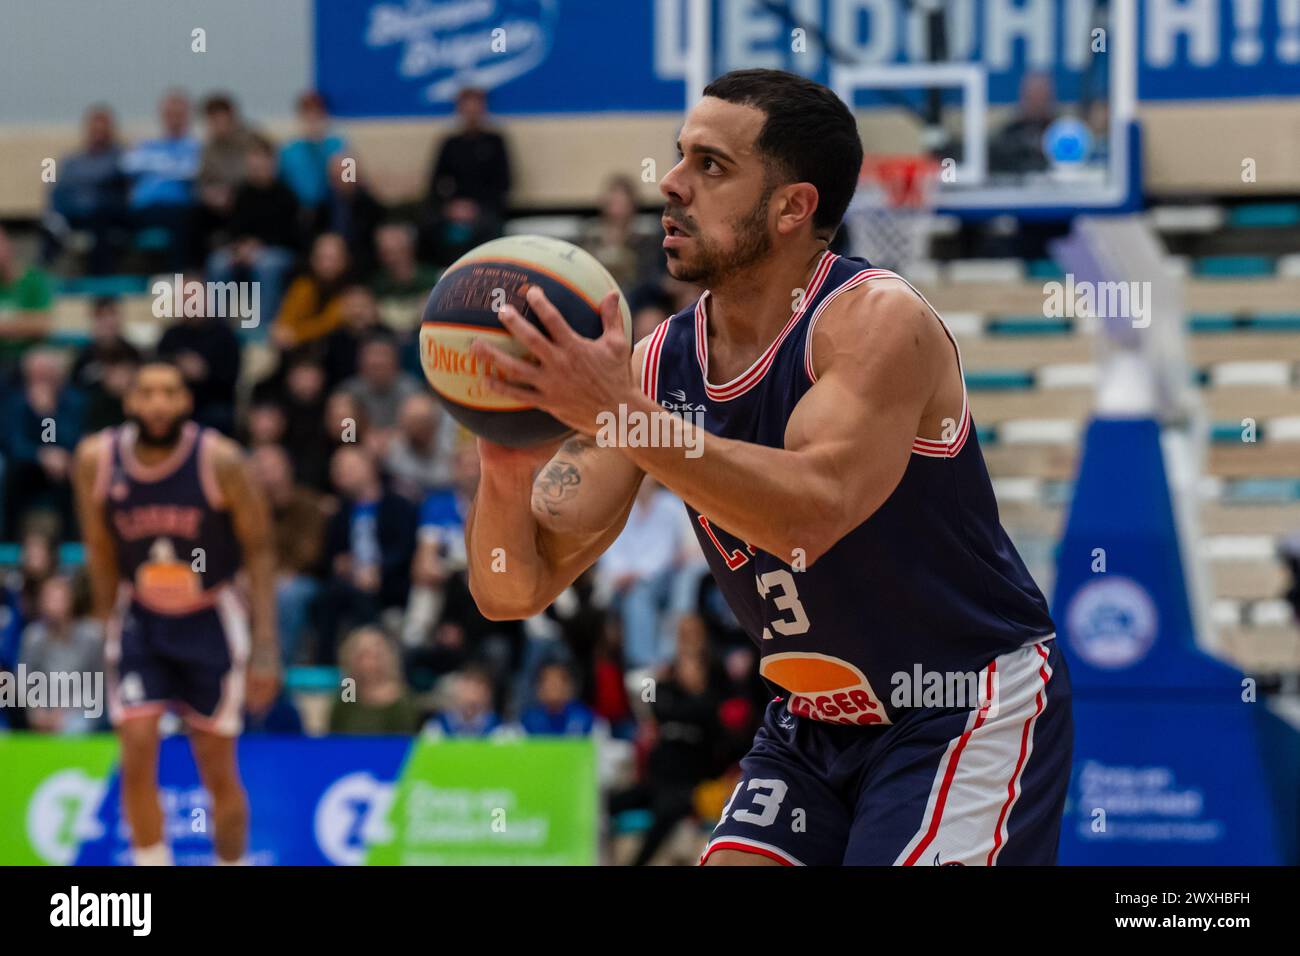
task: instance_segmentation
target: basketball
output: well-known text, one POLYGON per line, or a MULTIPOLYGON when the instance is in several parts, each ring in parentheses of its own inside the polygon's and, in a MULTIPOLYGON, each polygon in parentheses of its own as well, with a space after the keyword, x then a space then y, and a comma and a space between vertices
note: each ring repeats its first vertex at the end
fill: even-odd
MULTIPOLYGON (((486 380, 500 371, 480 361, 470 350, 474 341, 484 337, 509 354, 526 355, 525 350, 500 323, 497 312, 506 304, 513 305, 528 320, 541 327, 524 295, 530 286, 538 286, 577 332, 589 338, 599 337, 602 327, 598 303, 609 291, 619 289, 613 277, 592 255, 567 241, 539 235, 517 235, 493 240, 478 246, 453 263, 436 283, 423 312, 419 338, 420 365, 431 387, 452 416, 474 434, 499 444, 517 448, 539 444, 566 434, 569 428, 548 414, 488 390, 486 380)), ((626 334, 632 336, 629 306, 620 291, 620 308, 626 334)))

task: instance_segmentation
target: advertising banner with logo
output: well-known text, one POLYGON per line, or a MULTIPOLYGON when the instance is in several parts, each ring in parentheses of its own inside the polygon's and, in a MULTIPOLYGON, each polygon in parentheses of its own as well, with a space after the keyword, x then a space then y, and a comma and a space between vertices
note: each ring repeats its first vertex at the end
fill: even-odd
POLYGON ((598 826, 596 753, 594 743, 589 739, 505 740, 501 741, 418 741, 406 766, 384 829, 388 839, 371 846, 368 862, 373 865, 591 865, 596 862, 598 826))
MULTIPOLYGON (((250 736, 239 741, 239 765, 252 808, 249 859, 256 865, 358 865, 364 862, 366 842, 382 836, 383 821, 401 765, 410 747, 410 739, 399 737, 285 738, 250 736)), ((205 865, 212 861, 211 807, 184 737, 174 736, 163 740, 159 773, 166 836, 178 865, 205 865)), ((120 778, 114 773, 98 812, 98 838, 84 842, 76 861, 79 865, 120 865, 128 862, 128 833, 120 811, 120 778)))
MULTIPOLYGON (((493 109, 502 114, 680 110, 684 106, 687 0, 367 0, 343 3, 317 1, 314 16, 316 81, 336 114, 349 117, 432 115, 450 113, 456 90, 469 84, 491 90, 493 109)), ((1300 5, 1290 2, 1244 3, 1209 0, 1139 0, 1138 91, 1143 100, 1189 100, 1300 95, 1300 5)), ((713 0, 714 74, 748 67, 784 68, 826 81, 829 58, 816 36, 828 36, 837 56, 872 65, 918 62, 922 52, 921 36, 899 0, 805 0, 777 5, 751 0, 713 0), (797 27, 810 37, 797 48, 790 36, 797 27)), ((988 70, 990 103, 1013 103, 1025 69, 1052 72, 1061 97, 1073 99, 1084 74, 1088 44, 1067 42, 1068 36, 1090 37, 1089 3, 1072 0, 954 0, 950 5, 949 48, 955 61, 984 63, 988 70)))
MULTIPOLYGON (((239 742, 239 763, 252 808, 249 857, 256 865, 361 865, 367 863, 479 863, 588 864, 596 862, 597 800, 595 744, 590 740, 436 741, 393 736, 312 738, 249 736, 239 742)), ((128 831, 121 816, 117 740, 110 734, 76 737, 13 734, 0 738, 0 864, 121 865, 129 861, 128 831)), ((183 736, 163 739, 159 773, 166 834, 178 866, 212 863, 211 806, 183 736)))
MULTIPOLYGON (((1074 498, 1060 550, 1053 613, 1072 679, 1076 733, 1071 786, 1060 850, 1061 863, 1118 865, 1215 864, 1255 865, 1294 862, 1296 848, 1281 838, 1294 832, 1294 809, 1276 799, 1275 776, 1285 768, 1266 756, 1262 732, 1268 707, 1241 673, 1198 648, 1157 421, 1146 419, 1110 420, 1098 418, 1087 428, 1074 498)), ((1300 745, 1293 730, 1289 731, 1292 750, 1300 745)))
POLYGON ((103 826, 97 817, 117 755, 117 741, 109 735, 63 738, 0 733, 0 865, 69 865, 75 862, 80 844, 98 837, 103 826))

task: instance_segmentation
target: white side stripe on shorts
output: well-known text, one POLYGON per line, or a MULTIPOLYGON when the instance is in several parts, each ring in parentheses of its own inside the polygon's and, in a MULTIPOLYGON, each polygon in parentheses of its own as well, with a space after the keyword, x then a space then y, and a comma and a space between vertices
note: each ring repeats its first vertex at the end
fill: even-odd
POLYGON ((985 706, 971 713, 964 734, 950 742, 938 766, 920 827, 895 861, 896 865, 925 865, 933 862, 972 865, 993 865, 1007 841, 1007 829, 1011 811, 1020 795, 1021 778, 1032 753, 1034 723, 1046 707, 1051 668, 1047 665, 1048 651, 1038 642, 999 656, 981 674, 980 687, 994 687, 997 695, 997 710, 985 706))

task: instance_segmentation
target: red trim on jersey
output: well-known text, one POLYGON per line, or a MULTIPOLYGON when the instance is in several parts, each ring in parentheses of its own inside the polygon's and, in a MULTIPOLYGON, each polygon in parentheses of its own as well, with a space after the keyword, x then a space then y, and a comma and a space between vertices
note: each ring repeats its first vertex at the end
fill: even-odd
MULTIPOLYGON (((707 517, 700 513, 697 519, 718 551, 723 557, 725 562, 730 570, 734 571, 748 563, 749 559, 740 549, 736 549, 729 554, 716 536, 707 517)), ((750 554, 754 554, 754 549, 746 542, 746 548, 750 554)))
POLYGON ((134 453, 136 441, 136 430, 134 424, 119 430, 119 447, 120 457, 128 474, 138 482, 153 483, 167 478, 181 466, 193 448, 199 431, 197 424, 191 421, 183 426, 182 433, 175 449, 163 460, 154 465, 145 465, 139 462, 134 453))
POLYGON ((662 352, 663 341, 666 337, 671 317, 661 322, 651 334, 648 344, 643 355, 642 388, 643 392, 654 401, 658 401, 657 397, 659 373, 659 365, 662 352))
POLYGON ((939 439, 929 439, 918 436, 913 439, 911 452, 927 457, 950 458, 956 456, 964 446, 971 424, 968 396, 964 381, 964 370, 955 338, 932 305, 906 279, 889 270, 872 268, 859 272, 829 294, 819 305, 811 317, 805 340, 805 372, 810 382, 814 383, 818 380, 813 364, 813 338, 816 324, 823 310, 840 294, 874 279, 893 278, 904 282, 916 294, 939 321, 956 354, 963 381, 963 406, 957 434, 950 442, 939 439))
POLYGON ((812 343, 815 326, 824 309, 839 295, 867 281, 877 278, 899 278, 896 274, 887 270, 871 268, 857 273, 830 293, 813 312, 805 339, 805 372, 811 382, 815 383, 817 378, 812 361, 812 343))
POLYGON ((832 265, 838 256, 828 252, 823 254, 804 294, 800 308, 795 312, 774 340, 748 369, 729 382, 716 386, 708 382, 707 321, 706 301, 709 295, 707 289, 697 302, 695 311, 696 331, 696 352, 707 396, 714 401, 729 401, 747 392, 760 382, 773 363, 779 348, 806 312, 809 305, 817 295, 832 265))
POLYGON ((1042 661, 1039 672, 1043 682, 1043 686, 1036 695, 1036 710, 1027 718, 1023 728, 1019 755, 1016 766, 1007 787, 1008 795, 999 815, 995 830, 994 844, 987 857, 987 865, 992 866, 1003 843, 1002 836, 1003 826, 1017 797, 1017 784, 1022 773, 1027 759, 1028 744, 1034 723, 1044 710, 1045 704, 1044 694, 1051 675, 1046 666, 1048 655, 1040 644, 1034 646, 1042 661))
POLYGON ((953 458, 960 452, 968 437, 971 428, 972 420, 968 404, 964 400, 963 415, 962 421, 957 434, 950 444, 938 439, 914 438, 911 452, 928 457, 945 458, 953 458))
MULTIPOLYGON (((982 725, 987 717, 988 707, 987 702, 978 711, 973 725, 964 732, 950 756, 941 787, 936 799, 930 824, 925 836, 903 863, 904 866, 913 866, 933 841, 938 831, 947 797, 953 781, 961 754, 974 731, 982 725)), ((988 672, 990 682, 996 670, 996 659, 989 665, 988 672)))
POLYGON ((710 844, 701 855, 699 865, 703 865, 714 851, 724 849, 755 854, 774 860, 784 866, 794 866, 799 865, 791 859, 783 856, 779 852, 767 848, 749 844, 730 839, 724 839, 710 844))

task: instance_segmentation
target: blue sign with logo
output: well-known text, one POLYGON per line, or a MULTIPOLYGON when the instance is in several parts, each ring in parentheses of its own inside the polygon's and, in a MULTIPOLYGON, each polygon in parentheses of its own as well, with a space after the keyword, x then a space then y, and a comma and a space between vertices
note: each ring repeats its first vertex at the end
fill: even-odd
MULTIPOLYGON (((253 797, 250 817, 249 860, 256 865, 363 865, 367 841, 380 840, 399 772, 412 743, 408 737, 283 738, 251 735, 239 740, 238 759, 245 788, 253 797)), ((202 787, 185 737, 171 736, 162 741, 159 778, 166 836, 178 865, 207 865, 213 860, 211 807, 207 792, 202 787)), ((115 772, 99 810, 98 838, 81 845, 77 865, 119 865, 129 863, 129 835, 120 811, 120 773, 115 772)))
MULTIPOLYGON (((469 84, 490 90, 494 111, 504 114, 682 110, 685 90, 687 0, 356 0, 343 2, 317 1, 314 14, 316 84, 340 116, 438 115, 450 112, 456 90, 469 84)), ((1138 85, 1140 100, 1187 100, 1300 95, 1300 6, 1292 3, 1189 3, 1184 0, 1139 0, 1138 85)), ((921 62, 924 50, 902 3, 865 4, 857 0, 813 0, 796 4, 767 4, 752 0, 713 0, 714 74, 747 67, 785 68, 826 82, 830 59, 873 64, 921 62)), ((1076 100, 1084 83, 1104 85, 1106 69, 1097 69, 1113 47, 1113 38, 1095 32, 1084 5, 1058 0, 1047 3, 999 4, 975 1, 953 4, 947 40, 955 60, 982 62, 988 69, 990 103, 1013 103, 1026 69, 1052 73, 1061 100, 1076 100)))
POLYGON ((1076 730, 1072 776, 1059 854, 1062 864, 1152 865, 1181 864, 1278 864, 1295 858, 1295 809, 1276 799, 1279 773, 1294 773, 1294 765, 1266 756, 1264 728, 1293 752, 1300 748, 1295 731, 1270 720, 1266 704, 1240 672, 1202 652, 1197 644, 1157 422, 1147 419, 1094 419, 1088 427, 1069 517, 1060 547, 1053 610, 1070 670, 1076 730))

